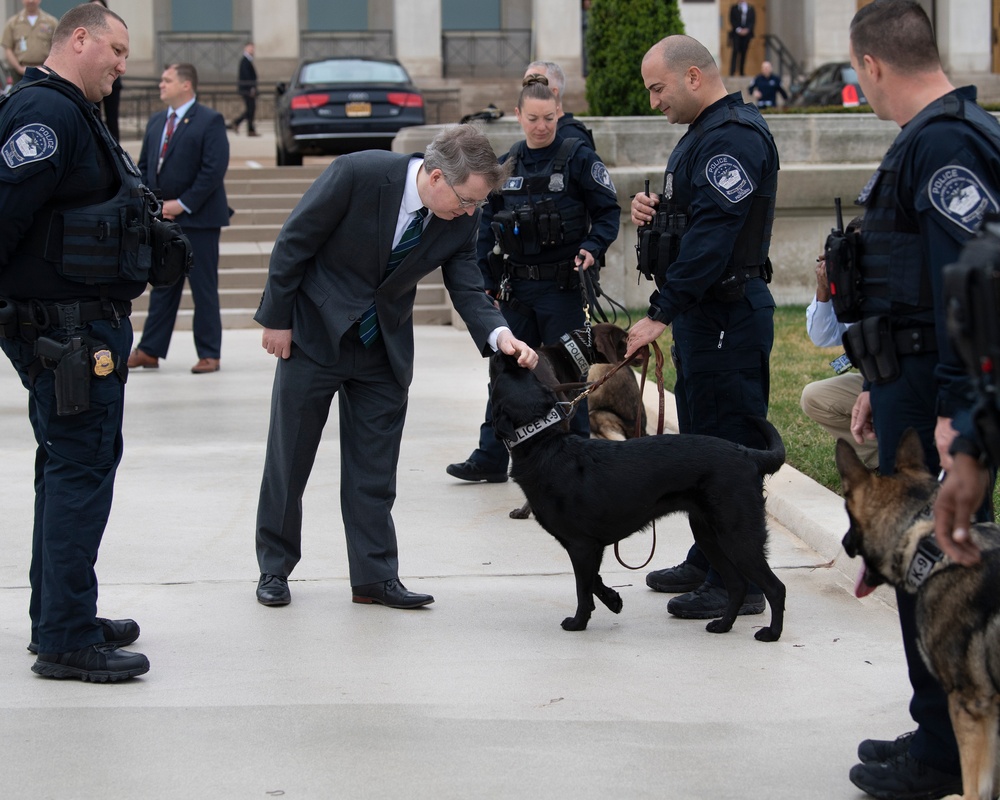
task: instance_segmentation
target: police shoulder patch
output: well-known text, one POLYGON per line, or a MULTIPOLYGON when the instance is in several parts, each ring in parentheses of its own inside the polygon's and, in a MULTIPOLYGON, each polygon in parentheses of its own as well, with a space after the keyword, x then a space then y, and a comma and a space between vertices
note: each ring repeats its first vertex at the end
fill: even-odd
POLYGON ((598 161, 593 163, 591 170, 592 177, 596 183, 608 189, 613 193, 617 193, 608 169, 602 162, 598 161))
POLYGON ((931 202, 937 211, 957 225, 971 233, 978 230, 986 214, 1000 210, 996 201, 976 174, 967 168, 959 165, 948 165, 935 172, 928 184, 928 194, 931 202))
POLYGON ((35 162, 47 159, 54 155, 58 148, 58 138, 53 129, 46 125, 39 123, 34 123, 22 127, 13 133, 5 144, 0 149, 4 161, 9 168, 14 169, 35 162))
POLYGON ((709 159, 706 166, 706 176, 710 185, 718 191, 731 203, 737 203, 749 196, 756 188, 738 160, 734 157, 727 154, 718 154, 709 159))

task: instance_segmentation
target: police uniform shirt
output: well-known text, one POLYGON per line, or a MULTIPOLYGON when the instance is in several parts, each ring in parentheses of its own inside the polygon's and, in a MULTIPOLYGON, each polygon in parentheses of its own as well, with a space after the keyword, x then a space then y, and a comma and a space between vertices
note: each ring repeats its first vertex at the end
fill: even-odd
POLYGON ((23 10, 9 19, 5 26, 2 41, 3 45, 11 49, 22 66, 37 66, 42 64, 48 56, 54 31, 58 23, 57 18, 39 9, 34 26, 29 22, 27 13, 23 10))
MULTIPOLYGON (((650 300, 659 310, 658 318, 668 322, 684 311, 701 302, 709 290, 721 277, 732 261, 734 246, 750 211, 753 196, 760 188, 776 180, 778 165, 777 151, 772 140, 748 125, 729 121, 698 135, 698 124, 716 112, 727 113, 727 106, 745 106, 750 113, 760 116, 755 107, 744 104, 739 93, 732 93, 706 108, 675 146, 668 162, 665 184, 659 203, 675 203, 688 212, 688 227, 681 240, 678 256, 668 269, 666 282, 650 300)), ((746 297, 756 307, 774 304, 763 280, 751 280, 746 285, 746 297)))
MULTIPOLYGON (((968 402, 969 382, 964 368, 950 346, 945 319, 942 282, 943 268, 957 261, 962 247, 980 227, 986 214, 1000 212, 1000 150, 976 128, 960 119, 942 116, 930 122, 917 132, 909 148, 909 156, 898 177, 897 208, 908 224, 919 230, 920 250, 924 258, 923 269, 929 275, 934 306, 933 313, 939 357, 937 372, 939 388, 937 401, 939 416, 949 416, 968 402)), ((974 104, 977 94, 974 86, 958 88, 949 94, 974 104)), ((879 174, 875 174, 859 198, 859 203, 870 194, 879 174)), ((1000 123, 993 118, 986 123, 996 127, 1000 136, 1000 123)), ((905 324, 907 320, 894 317, 894 322, 905 324)), ((862 243, 867 234, 863 229, 862 243)))
MULTIPOLYGON (((584 143, 579 146, 567 163, 563 173, 568 191, 561 193, 530 195, 531 201, 539 201, 551 196, 557 203, 571 201, 583 204, 590 216, 589 230, 581 241, 545 250, 535 259, 539 263, 551 263, 574 258, 582 247, 598 259, 617 238, 620 224, 620 209, 610 173, 597 154, 584 143)), ((564 140, 558 133, 553 143, 547 147, 534 149, 523 147, 518 161, 516 177, 525 178, 547 174, 564 140)), ((487 258, 496 241, 491 229, 495 202, 497 209, 503 208, 504 199, 495 196, 483 209, 478 244, 479 264, 488 285, 492 285, 487 258)), ((528 202, 529 196, 522 193, 509 201, 516 206, 528 202)), ((499 158, 500 163, 505 163, 509 157, 509 152, 499 158)))
MULTIPOLYGON (((39 86, 15 90, 0 106, 0 217, 4 225, 4 234, 0 239, 0 295, 20 300, 32 299, 63 300, 98 297, 98 289, 59 276, 51 260, 44 258, 54 208, 79 208, 109 199, 117 192, 119 178, 103 144, 96 139, 79 106, 58 91, 39 86)), ((130 300, 142 293, 145 284, 130 282, 107 286, 108 297, 130 300)), ((26 70, 25 80, 38 80, 47 74, 36 68, 26 70)), ((63 80, 53 75, 49 80, 63 80)))

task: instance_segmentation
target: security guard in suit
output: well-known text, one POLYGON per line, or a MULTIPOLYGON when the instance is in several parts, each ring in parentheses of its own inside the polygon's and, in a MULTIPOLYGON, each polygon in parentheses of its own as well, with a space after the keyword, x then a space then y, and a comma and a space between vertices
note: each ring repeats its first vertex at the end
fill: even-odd
POLYGON ((94 103, 109 93, 116 74, 124 74, 129 38, 122 19, 98 4, 88 3, 67 11, 56 30, 50 55, 42 67, 27 69, 24 80, 0 105, 0 211, 5 233, 0 239, 0 344, 29 393, 29 417, 38 445, 35 461, 35 513, 30 580, 31 651, 39 654, 32 671, 47 677, 113 682, 145 673, 150 666, 144 655, 119 649, 140 635, 136 622, 96 617, 98 588, 94 565, 110 511, 115 474, 122 455, 121 431, 127 356, 131 346, 130 301, 143 292, 151 263, 149 202, 134 165, 99 121, 94 103))
MULTIPOLYGON (((585 325, 579 271, 593 267, 618 236, 621 214, 611 176, 597 154, 579 138, 564 138, 557 133, 558 104, 545 76, 532 74, 525 78, 516 113, 526 136, 499 160, 510 164, 511 174, 499 193, 483 210, 478 243, 479 262, 488 293, 499 301, 501 311, 516 336, 532 346, 557 343, 562 335, 585 325)), ((494 435, 490 403, 480 430, 479 446, 464 462, 449 465, 446 471, 455 478, 472 481, 502 482, 507 480, 508 453, 504 444, 494 435)), ((589 421, 585 404, 581 404, 570 423, 572 431, 589 437, 589 421)))
MULTIPOLYGON (((703 46, 688 36, 671 36, 654 45, 642 61, 642 74, 653 104, 672 122, 689 123, 689 128, 670 155, 661 195, 636 194, 632 204, 632 220, 640 227, 640 271, 657 282, 646 317, 632 326, 629 338, 630 353, 656 339, 671 324, 677 377, 675 390, 680 432, 716 436, 751 447, 763 446, 759 434, 746 415, 767 416, 769 388, 769 356, 773 341, 773 299, 766 283, 771 279, 768 255, 777 184, 778 154, 766 123, 755 106, 743 103, 740 93, 727 94, 715 62, 703 46)), ((694 545, 681 565, 648 574, 646 583, 656 591, 684 593, 667 604, 669 613, 686 618, 716 618, 724 611, 729 596, 705 555, 694 545)), ((762 613, 766 604, 759 588, 751 584, 739 614, 762 613)))

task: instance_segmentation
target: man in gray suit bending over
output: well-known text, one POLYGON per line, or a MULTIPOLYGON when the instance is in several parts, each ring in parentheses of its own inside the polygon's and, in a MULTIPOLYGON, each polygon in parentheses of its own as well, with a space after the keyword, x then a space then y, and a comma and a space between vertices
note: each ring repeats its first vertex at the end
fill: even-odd
POLYGON ((514 336, 486 294, 475 258, 480 208, 506 177, 486 137, 468 124, 440 132, 421 157, 374 151, 338 157, 307 191, 286 222, 274 246, 264 293, 255 320, 264 327, 262 347, 279 358, 273 387, 269 435, 257 515, 256 548, 261 574, 256 597, 264 605, 286 605, 291 601, 287 578, 301 557, 301 502, 334 394, 339 398, 341 462, 341 502, 354 602, 412 609, 433 602, 433 596, 409 592, 399 581, 396 537, 391 511, 396 494, 396 472, 414 358, 412 313, 418 280, 439 266, 454 305, 484 357, 496 349, 517 357, 522 367, 535 368, 538 354, 514 336))

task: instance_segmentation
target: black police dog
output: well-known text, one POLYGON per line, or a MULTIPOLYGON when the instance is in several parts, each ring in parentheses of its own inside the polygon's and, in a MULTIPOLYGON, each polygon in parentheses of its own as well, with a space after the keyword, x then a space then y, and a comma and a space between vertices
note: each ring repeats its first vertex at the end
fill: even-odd
POLYGON ((844 550, 852 557, 860 555, 864 563, 854 593, 861 598, 883 582, 916 594, 916 622, 919 651, 927 666, 947 694, 950 717, 959 748, 965 798, 996 798, 997 747, 1000 701, 1000 598, 996 588, 1000 574, 1000 527, 989 522, 972 525, 969 532, 982 553, 980 563, 969 568, 942 559, 933 539, 934 525, 931 509, 940 484, 927 470, 919 435, 909 428, 897 447, 895 474, 883 477, 868 471, 849 444, 842 439, 837 442, 836 458, 851 526, 843 540, 844 550))
MULTIPOLYGON (((592 378, 595 369, 608 369, 624 359, 627 347, 628 332, 611 323, 595 323, 590 331, 578 330, 571 332, 571 345, 590 366, 587 375, 583 377, 581 365, 570 353, 565 343, 540 346, 536 350, 540 359, 534 373, 546 386, 553 388, 565 385, 580 384, 583 380, 596 381, 604 372, 599 372, 592 378)), ((637 414, 640 419, 639 425, 644 433, 646 417, 634 373, 629 369, 621 369, 606 382, 593 391, 588 398, 591 435, 600 438, 630 438, 634 435, 637 414)), ((527 519, 531 512, 530 502, 525 502, 522 506, 509 512, 509 517, 516 519, 527 519)), ((568 400, 568 395, 560 391, 559 400, 568 400)))
POLYGON ((674 512, 688 512, 696 541, 723 578, 730 597, 724 616, 707 624, 707 631, 719 633, 730 631, 746 593, 748 579, 760 585, 772 609, 771 625, 755 633, 759 641, 776 641, 782 632, 785 589, 766 561, 766 531, 762 478, 777 471, 784 462, 785 450, 778 431, 765 420, 754 418, 767 444, 767 450, 754 450, 714 437, 682 434, 640 437, 622 441, 587 439, 566 432, 551 415, 558 398, 531 372, 518 366, 515 359, 497 352, 491 359, 492 410, 496 434, 513 444, 511 476, 523 490, 540 525, 564 545, 573 563, 577 592, 577 613, 561 622, 565 630, 585 630, 594 608, 593 594, 615 614, 622 609, 621 595, 604 584, 599 574, 604 548, 650 525, 656 519, 674 512))

